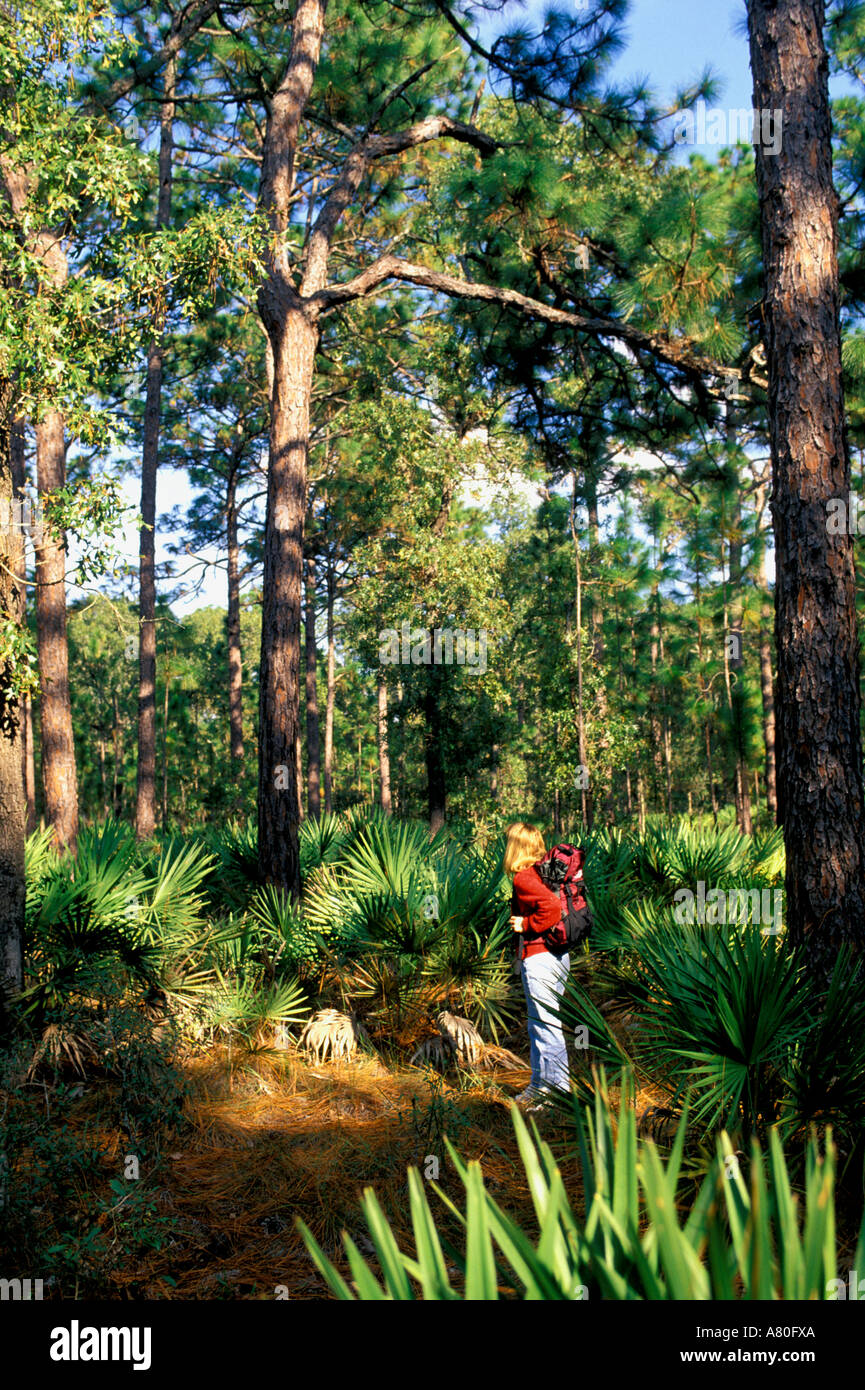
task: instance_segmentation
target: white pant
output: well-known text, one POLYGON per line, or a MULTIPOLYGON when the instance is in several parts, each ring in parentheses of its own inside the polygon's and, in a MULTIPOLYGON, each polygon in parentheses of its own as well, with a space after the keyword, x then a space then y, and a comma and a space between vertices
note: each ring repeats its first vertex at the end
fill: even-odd
POLYGON ((568 955, 558 958, 545 951, 531 955, 521 962, 521 975, 528 1008, 528 1027, 530 1046, 531 1078, 530 1086, 531 1090, 569 1089, 568 1059, 565 1039, 561 1023, 555 1011, 569 972, 570 964, 568 955))

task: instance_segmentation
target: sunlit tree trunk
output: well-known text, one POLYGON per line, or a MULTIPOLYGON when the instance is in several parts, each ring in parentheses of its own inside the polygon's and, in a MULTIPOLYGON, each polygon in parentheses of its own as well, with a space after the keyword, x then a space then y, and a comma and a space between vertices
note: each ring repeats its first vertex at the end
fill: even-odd
MULTIPOLYGON (((29 692, 20 699, 19 722, 19 738, 22 756, 22 773, 25 797, 25 826, 28 837, 36 827, 35 786, 35 762, 33 752, 32 700, 29 692)), ((26 452, 25 423, 21 418, 12 420, 9 436, 9 450, 13 496, 17 506, 24 495, 26 477, 26 452)), ((15 513, 11 541, 17 560, 15 571, 17 579, 21 624, 25 624, 27 602, 25 528, 27 519, 22 510, 15 513)))
POLYGON ((319 816, 321 812, 321 770, 320 729, 317 681, 316 609, 316 575, 315 560, 311 555, 307 558, 306 573, 305 620, 307 773, 307 801, 308 811, 311 816, 319 816))
MULTIPOLYGON (((25 812, 20 725, 20 699, 11 687, 11 672, 0 668, 0 1032, 7 1029, 7 999, 22 987, 25 890, 24 868, 25 812)), ((22 589, 17 577, 23 564, 23 535, 15 523, 16 491, 13 484, 10 444, 12 401, 11 382, 0 380, 0 620, 20 626, 23 621, 22 589)))
POLYGON ((167 824, 168 814, 168 728, 169 706, 170 674, 166 668, 164 689, 162 729, 162 779, 160 823, 164 830, 167 824))
MULTIPOLYGON (((280 769, 293 764, 299 735, 301 622, 304 524, 307 504, 307 473, 313 374, 319 335, 317 310, 298 294, 286 239, 290 216, 298 132, 319 61, 327 0, 299 0, 294 14, 290 51, 283 79, 269 103, 261 169, 260 206, 269 223, 271 240, 266 277, 258 293, 258 306, 273 356, 267 504, 264 547, 259 716, 258 846, 260 876, 297 897, 300 893, 299 834, 301 807, 296 778, 279 776, 280 769)), ((323 286, 326 274, 326 259, 305 289, 315 292, 323 286)))
POLYGON ((328 813, 333 812, 333 744, 335 697, 335 655, 334 612, 335 588, 332 564, 329 560, 327 575, 327 658, 326 681, 325 738, 324 767, 325 808, 328 813))
POLYGON ((385 682, 379 678, 377 689, 377 738, 380 781, 381 805, 385 815, 390 815, 392 811, 390 765, 388 730, 388 705, 387 688, 385 682))
POLYGON ((776 149, 756 143, 757 180, 761 209, 776 564, 777 732, 778 801, 786 848, 787 927, 792 942, 803 943, 817 978, 828 968, 843 942, 865 945, 865 832, 860 701, 860 668, 853 536, 827 527, 827 503, 850 495, 850 466, 844 418, 837 270, 837 199, 832 180, 832 150, 823 0, 747 0, 755 109, 783 113, 782 140, 776 149))
MULTIPOLYGON (((37 622, 40 689, 41 764, 46 816, 54 831, 56 844, 74 849, 78 832, 78 802, 75 754, 69 683, 65 579, 66 555, 64 539, 44 525, 36 548, 37 622)), ((63 415, 52 409, 36 424, 37 472, 40 497, 58 493, 66 484, 65 460, 66 450, 63 415)))

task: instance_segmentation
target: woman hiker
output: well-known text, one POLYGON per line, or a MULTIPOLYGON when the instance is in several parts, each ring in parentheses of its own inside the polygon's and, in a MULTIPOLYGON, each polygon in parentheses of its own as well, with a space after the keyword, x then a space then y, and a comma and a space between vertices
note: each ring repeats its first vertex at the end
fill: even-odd
POLYGON ((520 971, 528 1009, 528 1029, 530 1045, 531 1079, 528 1087, 515 1098, 517 1105, 540 1106, 553 1090, 568 1092, 569 1087, 567 1050, 561 1023, 554 1010, 563 991, 570 967, 569 956, 549 949, 542 935, 561 921, 560 899, 542 881, 535 867, 545 854, 544 838, 535 827, 517 821, 508 827, 503 870, 513 881, 511 928, 518 936, 520 971))

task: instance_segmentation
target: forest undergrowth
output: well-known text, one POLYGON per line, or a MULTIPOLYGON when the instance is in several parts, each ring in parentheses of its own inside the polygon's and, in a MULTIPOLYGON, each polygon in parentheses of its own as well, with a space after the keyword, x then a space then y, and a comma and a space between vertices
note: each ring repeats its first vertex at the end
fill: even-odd
POLYGON ((465 1226, 484 1208, 505 1260, 492 1266, 493 1296, 554 1296, 589 1286, 603 1297, 672 1297, 678 1280, 710 1279, 710 1297, 726 1284, 744 1297, 769 1296, 749 1284, 757 1235, 782 1264, 782 1244, 802 1238, 802 1270, 779 1266, 773 1297, 810 1296, 857 1259, 862 1192, 865 991, 859 965, 846 958, 818 995, 785 942, 773 896, 784 882, 781 837, 670 825, 584 837, 595 927, 590 948, 575 957, 561 1013, 571 1048, 573 1096, 521 1125, 509 1101, 529 1082, 523 1000, 513 970, 500 833, 456 824, 433 838, 424 825, 345 815, 304 823, 304 901, 295 905, 258 881, 252 828, 236 825, 195 838, 169 837, 138 847, 130 830, 110 822, 83 833, 74 862, 38 834, 30 840, 27 979, 16 1008, 17 1035, 2 1054, 0 1232, 5 1277, 42 1277, 47 1297, 315 1299, 350 1287, 378 1297, 357 1261, 386 1270, 385 1297, 409 1296, 387 1261, 401 1262, 428 1296, 466 1296, 475 1288, 465 1226), (656 1233, 665 1190, 675 1213, 676 1260, 664 1255, 656 1233), (553 1260, 544 1230, 554 1219, 562 1248, 553 1260), (708 904, 689 922, 682 894, 708 904), (760 1195, 764 1161, 773 1171, 768 1194, 760 1195))

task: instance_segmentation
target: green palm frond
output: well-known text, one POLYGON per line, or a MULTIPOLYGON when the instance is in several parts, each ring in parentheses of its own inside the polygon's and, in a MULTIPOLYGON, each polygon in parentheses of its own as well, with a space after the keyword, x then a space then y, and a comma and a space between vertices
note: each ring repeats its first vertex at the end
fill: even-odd
POLYGON ((163 845, 157 858, 146 862, 143 869, 145 882, 141 898, 141 915, 142 929, 149 940, 171 941, 177 944, 190 941, 200 932, 206 916, 205 887, 217 860, 199 844, 184 845, 182 841, 174 841, 163 845))
POLYGON ((364 827, 348 847, 340 867, 340 880, 347 890, 357 896, 388 893, 405 894, 422 884, 431 885, 430 856, 430 838, 424 827, 412 823, 388 821, 381 825, 371 824, 364 827))
POLYGON ((742 1121, 752 1128, 771 1105, 771 1080, 784 1065, 790 1047, 800 1042, 814 1027, 808 980, 780 937, 764 935, 752 926, 729 934, 714 928, 680 927, 676 933, 648 933, 640 940, 638 972, 645 990, 643 1048, 647 1064, 672 1080, 677 1095, 693 1091, 693 1120, 709 1129, 742 1121))
POLYGON ((349 834, 337 815, 326 813, 317 817, 307 817, 301 824, 299 832, 300 863, 301 873, 304 878, 314 869, 322 864, 332 863, 338 860, 349 838, 349 834))
MULTIPOLYGON (((414 1250, 402 1250, 372 1189, 364 1191, 363 1210, 378 1268, 374 1268, 347 1234, 343 1238, 350 1279, 340 1274, 302 1221, 297 1223, 310 1256, 336 1298, 343 1301, 494 1301, 502 1297, 538 1301, 610 1300, 825 1299, 831 1296, 838 1263, 834 1219, 835 1149, 829 1134, 822 1153, 814 1137, 807 1143, 804 1197, 794 1196, 779 1135, 771 1132, 767 1159, 755 1139, 750 1150, 748 1181, 727 1134, 720 1134, 712 1163, 687 1214, 682 1216, 678 1199, 687 1117, 681 1119, 669 1156, 663 1160, 652 1142, 637 1139, 632 1092, 624 1075, 617 1121, 610 1112, 604 1073, 596 1078, 594 1109, 575 1107, 574 1117, 584 1196, 585 1217, 576 1217, 552 1150, 512 1107, 512 1120, 535 1216, 532 1231, 504 1212, 485 1186, 480 1163, 464 1161, 448 1140, 447 1150, 464 1192, 460 1206, 437 1183, 431 1186, 462 1230, 460 1249, 453 1248, 440 1234, 421 1179, 414 1169, 407 1171, 414 1250)), ((865 1219, 858 1248, 865 1251, 865 1219)))

